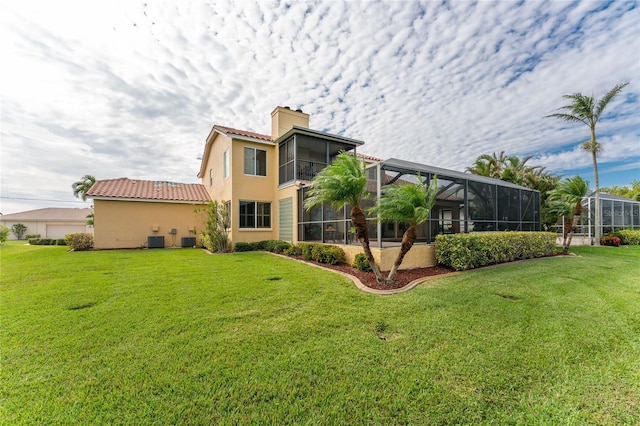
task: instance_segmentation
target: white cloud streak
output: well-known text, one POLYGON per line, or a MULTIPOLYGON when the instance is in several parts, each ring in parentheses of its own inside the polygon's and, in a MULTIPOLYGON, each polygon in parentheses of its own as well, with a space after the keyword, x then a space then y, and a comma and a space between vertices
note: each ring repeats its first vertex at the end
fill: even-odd
MULTIPOLYGON (((597 129, 604 148, 601 169, 628 181, 640 175, 640 126, 639 107, 640 79, 640 9, 636 2, 418 2, 296 2, 274 1, 242 2, 22 2, 3 3, 0 15, 0 46, 2 50, 2 197, 72 200, 70 184, 88 172, 99 178, 127 177, 195 182, 204 140, 214 123, 265 133, 270 130, 270 111, 277 105, 290 105, 311 114, 311 127, 366 141, 362 152, 384 158, 392 156, 463 171, 480 154, 501 151, 516 155, 534 155, 532 162, 567 175, 590 166, 591 157, 576 147, 589 136, 587 127, 542 118, 564 104, 563 94, 579 92, 600 97, 618 82, 632 81, 620 97, 612 102, 597 129)), ((1 198, 3 213, 48 205, 1 198)))

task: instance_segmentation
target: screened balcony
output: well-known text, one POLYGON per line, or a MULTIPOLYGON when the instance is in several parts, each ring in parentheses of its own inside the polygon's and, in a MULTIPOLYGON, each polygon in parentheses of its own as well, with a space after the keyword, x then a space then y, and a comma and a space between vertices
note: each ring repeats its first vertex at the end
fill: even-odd
POLYGON ((279 186, 295 183, 297 181, 307 182, 313 179, 317 173, 333 162, 334 158, 342 151, 355 151, 356 147, 364 142, 304 128, 295 127, 279 138, 278 146, 279 186))

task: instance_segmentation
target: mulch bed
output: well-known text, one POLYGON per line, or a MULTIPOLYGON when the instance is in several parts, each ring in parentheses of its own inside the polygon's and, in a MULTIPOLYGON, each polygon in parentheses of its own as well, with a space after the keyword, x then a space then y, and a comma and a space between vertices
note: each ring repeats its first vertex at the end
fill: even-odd
MULTIPOLYGON (((346 264, 337 265, 333 265, 304 260, 306 262, 312 263, 325 268, 331 269, 355 276, 367 287, 375 289, 398 289, 404 287, 416 279, 421 278, 445 274, 453 272, 453 270, 445 267, 439 266, 417 268, 402 270, 398 270, 395 276, 393 285, 385 285, 377 282, 374 273, 361 271, 346 264)), ((385 278, 389 272, 383 272, 385 278)))

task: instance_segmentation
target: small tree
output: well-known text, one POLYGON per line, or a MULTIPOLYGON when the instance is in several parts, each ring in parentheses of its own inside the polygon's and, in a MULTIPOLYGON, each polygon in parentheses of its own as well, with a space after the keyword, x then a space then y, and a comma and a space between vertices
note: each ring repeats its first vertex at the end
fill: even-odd
POLYGON ((551 211, 560 217, 564 216, 563 253, 567 254, 571 243, 572 237, 577 227, 578 222, 582 213, 582 199, 585 197, 588 190, 588 182, 584 180, 579 176, 566 179, 560 182, 557 188, 550 193, 550 207, 551 211))
POLYGON ((417 238, 417 226, 423 223, 428 219, 435 200, 438 188, 436 175, 434 176, 428 186, 419 173, 416 176, 418 184, 403 183, 385 186, 383 193, 378 202, 370 211, 378 216, 380 221, 395 222, 403 222, 409 225, 403 235, 401 247, 393 266, 385 282, 387 284, 392 284, 395 275, 405 256, 412 247, 417 238))
POLYGON ((362 246, 366 257, 378 282, 385 282, 371 251, 366 218, 360 202, 368 196, 366 167, 363 161, 355 156, 343 151, 335 159, 333 163, 319 172, 313 179, 310 184, 307 198, 303 201, 305 208, 309 210, 324 203, 330 204, 334 209, 338 210, 346 204, 351 205, 351 221, 355 230, 355 235, 362 246))
POLYGON ((10 230, 9 228, 3 225, 0 225, 0 244, 2 244, 6 243, 10 230))
POLYGON ((200 233, 200 240, 203 246, 212 252, 227 252, 229 248, 230 213, 225 203, 216 201, 208 203, 205 209, 195 211, 199 213, 204 213, 206 217, 205 224, 205 230, 200 233))
POLYGON ((23 224, 19 223, 12 225, 11 230, 18 240, 21 240, 24 234, 27 230, 27 227, 23 224))

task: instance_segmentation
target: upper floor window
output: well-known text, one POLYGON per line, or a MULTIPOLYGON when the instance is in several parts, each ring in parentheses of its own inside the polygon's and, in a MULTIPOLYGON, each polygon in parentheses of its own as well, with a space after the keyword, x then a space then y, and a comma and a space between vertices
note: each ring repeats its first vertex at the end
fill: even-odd
POLYGON ((229 160, 229 151, 228 149, 224 152, 223 159, 223 175, 225 179, 229 176, 230 165, 229 160))
POLYGON ((244 147, 244 173, 247 175, 266 176, 267 162, 267 154, 265 150, 263 150, 251 147, 244 147))
POLYGON ((213 184, 213 171, 211 168, 209 171, 209 186, 212 186, 213 184))

